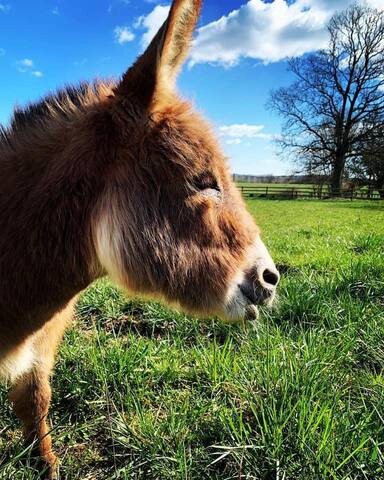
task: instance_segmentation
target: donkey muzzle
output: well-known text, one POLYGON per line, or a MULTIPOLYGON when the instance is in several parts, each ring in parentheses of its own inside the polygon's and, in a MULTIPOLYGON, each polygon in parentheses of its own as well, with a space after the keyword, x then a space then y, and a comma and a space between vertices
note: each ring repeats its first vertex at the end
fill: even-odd
POLYGON ((227 297, 226 312, 226 317, 230 320, 251 320, 256 319, 258 315, 258 311, 257 307, 261 305, 271 305, 275 297, 277 286, 280 280, 280 275, 267 249, 259 237, 250 252, 248 265, 242 273, 237 278, 236 284, 230 289, 230 293, 227 297))
POLYGON ((275 266, 270 266, 267 268, 257 268, 257 267, 246 273, 244 280, 238 287, 243 296, 253 305, 259 305, 270 304, 273 300, 275 296, 277 286, 280 280, 280 275, 275 266))

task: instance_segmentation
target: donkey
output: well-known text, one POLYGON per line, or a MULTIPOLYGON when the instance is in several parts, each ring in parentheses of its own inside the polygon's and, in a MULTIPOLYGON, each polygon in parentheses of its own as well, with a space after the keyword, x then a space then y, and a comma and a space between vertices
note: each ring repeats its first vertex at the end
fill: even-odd
POLYGON ((148 294, 179 305, 187 311, 203 315, 216 314, 229 321, 255 317, 258 305, 272 302, 279 279, 279 274, 229 174, 225 159, 209 127, 187 102, 180 99, 174 87, 176 75, 188 53, 189 45, 201 9, 201 0, 174 0, 168 18, 147 49, 118 82, 85 84, 63 90, 23 109, 16 109, 9 127, 0 129, 0 376, 12 386, 10 396, 14 411, 22 423, 26 441, 34 444, 51 478, 56 478, 57 464, 46 420, 51 396, 49 380, 57 347, 70 321, 78 294, 98 278, 107 274, 129 292, 148 294))

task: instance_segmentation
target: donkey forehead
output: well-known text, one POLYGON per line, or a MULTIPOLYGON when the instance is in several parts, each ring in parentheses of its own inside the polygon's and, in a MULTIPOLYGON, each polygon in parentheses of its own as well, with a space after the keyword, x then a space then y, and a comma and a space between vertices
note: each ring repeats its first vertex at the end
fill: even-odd
POLYGON ((160 141, 162 145, 162 152, 181 167, 185 167, 187 170, 194 169, 202 170, 207 169, 216 169, 219 174, 225 165, 225 158, 210 125, 206 121, 203 117, 190 110, 186 113, 184 112, 177 115, 168 115, 163 117, 162 121, 159 125, 160 141))

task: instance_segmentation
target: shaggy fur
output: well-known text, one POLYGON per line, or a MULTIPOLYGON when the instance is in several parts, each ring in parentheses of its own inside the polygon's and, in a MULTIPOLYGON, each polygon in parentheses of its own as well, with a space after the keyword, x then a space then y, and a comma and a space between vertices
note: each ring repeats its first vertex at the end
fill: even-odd
POLYGON ((0 134, 0 375, 12 383, 11 399, 16 413, 22 421, 27 441, 37 439, 41 457, 49 465, 52 479, 56 470, 46 419, 50 398, 49 378, 57 345, 70 321, 76 296, 92 282, 106 273, 128 290, 158 296, 194 312, 215 313, 231 319, 244 317, 246 308, 253 304, 270 302, 279 276, 259 237, 258 230, 230 178, 224 158, 208 126, 189 104, 179 99, 171 85, 188 51, 188 44, 200 10, 200 0, 175 0, 168 19, 146 51, 118 84, 97 83, 70 87, 23 109, 17 109, 9 127, 0 134), (272 280, 265 281, 266 268, 272 280))

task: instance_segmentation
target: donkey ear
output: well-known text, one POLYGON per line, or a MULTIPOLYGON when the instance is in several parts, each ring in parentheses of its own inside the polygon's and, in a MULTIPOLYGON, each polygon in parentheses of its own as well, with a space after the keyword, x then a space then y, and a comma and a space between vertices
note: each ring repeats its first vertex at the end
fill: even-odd
POLYGON ((134 96, 148 109, 159 96, 160 92, 172 90, 178 73, 189 51, 190 42, 200 13, 202 0, 174 0, 167 19, 146 50, 130 69, 126 72, 116 90, 117 94, 125 97, 134 96))

